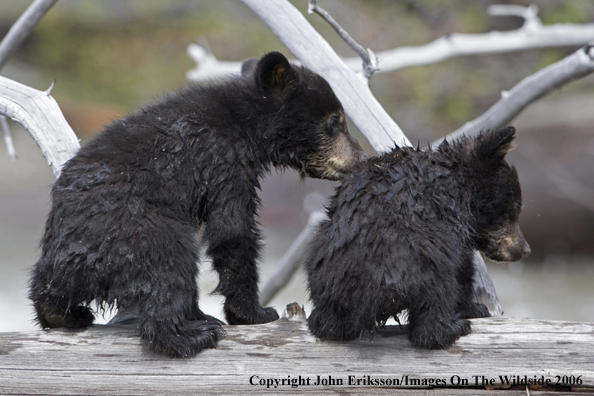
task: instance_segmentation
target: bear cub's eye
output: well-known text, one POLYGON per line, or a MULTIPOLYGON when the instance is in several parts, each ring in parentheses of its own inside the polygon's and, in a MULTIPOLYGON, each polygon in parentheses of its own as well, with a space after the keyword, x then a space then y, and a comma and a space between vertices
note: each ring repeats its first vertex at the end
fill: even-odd
POLYGON ((335 114, 330 117, 328 121, 328 132, 330 136, 334 137, 338 135, 341 129, 341 123, 340 118, 339 116, 335 114))

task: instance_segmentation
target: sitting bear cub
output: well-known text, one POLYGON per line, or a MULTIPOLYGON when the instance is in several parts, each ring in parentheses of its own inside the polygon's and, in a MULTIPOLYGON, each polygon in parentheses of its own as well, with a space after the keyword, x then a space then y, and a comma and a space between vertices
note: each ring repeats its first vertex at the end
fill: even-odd
POLYGON ((260 237, 255 216, 260 203, 257 194, 260 178, 273 166, 294 168, 304 176, 337 180, 364 155, 360 145, 348 134, 343 108, 326 81, 308 69, 291 65, 281 53, 273 52, 262 57, 244 62, 241 75, 218 84, 190 86, 109 126, 67 162, 52 190, 52 205, 42 242, 42 256, 33 268, 29 294, 42 327, 80 328, 92 325, 94 316, 88 305, 94 300, 101 306, 128 309, 138 312, 138 329, 144 344, 152 350, 176 357, 192 356, 204 348, 213 348, 224 333, 218 320, 203 313, 198 306, 197 274, 198 248, 194 233, 203 225, 203 239, 220 281, 215 291, 225 296, 224 311, 228 324, 252 324, 269 322, 279 318, 276 310, 259 306, 257 262, 260 248, 260 237))
POLYGON ((473 248, 495 261, 516 261, 529 254, 530 250, 517 223, 521 208, 521 192, 516 169, 507 164, 504 157, 511 148, 515 132, 513 126, 496 131, 483 132, 475 138, 462 138, 452 143, 444 142, 435 150, 421 151, 410 148, 395 148, 391 151, 358 164, 337 189, 328 211, 329 219, 321 224, 304 265, 314 308, 308 320, 309 329, 319 339, 350 340, 358 337, 365 331, 373 331, 405 308, 409 313, 409 338, 415 346, 426 348, 446 348, 471 331, 469 318, 490 316, 484 304, 473 302, 473 248))

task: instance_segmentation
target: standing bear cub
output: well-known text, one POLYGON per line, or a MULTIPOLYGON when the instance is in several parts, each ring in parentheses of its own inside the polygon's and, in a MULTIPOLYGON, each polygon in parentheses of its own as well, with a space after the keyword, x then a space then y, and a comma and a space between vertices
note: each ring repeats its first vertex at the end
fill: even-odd
POLYGON ((303 176, 337 180, 364 155, 360 146, 348 133, 341 104, 326 81, 308 69, 291 65, 282 54, 273 51, 260 59, 243 62, 242 75, 217 84, 189 87, 110 125, 68 161, 52 190, 52 205, 42 242, 42 254, 32 271, 30 293, 41 327, 89 327, 95 318, 88 305, 94 300, 102 307, 130 308, 138 312, 138 328, 143 343, 152 350, 176 357, 192 356, 204 348, 214 348, 223 333, 220 321, 203 313, 198 306, 197 269, 198 249, 194 234, 204 223, 203 238, 220 281, 215 291, 225 296, 224 313, 229 324, 253 324, 269 322, 279 318, 276 310, 259 306, 257 262, 260 248, 260 234, 254 217, 260 204, 257 194, 260 179, 272 166, 295 168, 303 176))
POLYGON ((444 142, 435 150, 421 151, 410 148, 395 148, 390 152, 360 163, 337 189, 328 210, 329 220, 322 223, 305 263, 313 309, 308 321, 309 330, 320 339, 350 340, 358 337, 365 331, 373 331, 403 310, 408 308, 409 338, 415 346, 426 348, 446 348, 471 331, 469 318, 490 316, 484 304, 473 302, 473 250, 477 249, 495 261, 516 261, 529 254, 530 250, 517 223, 521 208, 521 192, 516 170, 503 159, 511 147, 515 132, 513 127, 482 133, 475 138, 462 138, 452 143, 444 142))

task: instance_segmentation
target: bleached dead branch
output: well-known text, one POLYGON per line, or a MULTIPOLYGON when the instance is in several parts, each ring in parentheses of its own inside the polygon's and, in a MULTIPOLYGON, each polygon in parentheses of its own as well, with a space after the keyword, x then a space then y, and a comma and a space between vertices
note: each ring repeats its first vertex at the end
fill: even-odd
MULTIPOLYGON (((531 103, 570 82, 594 72, 594 46, 588 45, 563 59, 525 78, 510 90, 503 93, 501 99, 479 117, 465 124, 460 128, 445 137, 451 140, 463 134, 468 135, 473 135, 484 129, 495 129, 505 125, 531 103)), ((434 142, 434 146, 438 145, 445 138, 441 138, 434 142)))
POLYGON ((37 90, 0 76, 0 114, 10 118, 19 123, 28 131, 37 143, 57 178, 63 165, 77 152, 80 147, 79 141, 71 128, 63 116, 56 101, 50 95, 51 88, 44 92, 37 90))
MULTIPOLYGON (((410 67, 436 63, 453 57, 512 52, 536 48, 575 46, 582 46, 594 39, 594 23, 582 24, 560 24, 544 25, 537 16, 537 7, 533 5, 529 7, 502 5, 489 7, 488 14, 495 16, 520 16, 526 20, 520 28, 507 31, 497 31, 481 34, 465 34, 457 33, 442 37, 428 44, 420 46, 407 46, 374 53, 380 61, 381 67, 375 73, 382 73, 410 67)), ((219 61, 206 50, 195 44, 191 44, 188 50, 190 57, 197 63, 197 67, 189 71, 187 75, 190 80, 202 80, 216 75, 239 72, 241 62, 219 61)), ((357 57, 343 58, 343 62, 353 71, 361 71, 361 59, 357 57)))
POLYGON ((204 46, 197 44, 190 44, 187 49, 188 56, 197 64, 197 67, 186 72, 186 79, 193 81, 201 81, 239 73, 241 69, 241 62, 227 61, 220 61, 204 46))
POLYGON ((413 66, 425 65, 439 62, 452 57, 511 52, 536 48, 572 46, 582 46, 594 39, 594 23, 582 24, 565 24, 543 25, 536 15, 537 10, 535 6, 526 7, 514 6, 491 6, 488 11, 492 15, 512 15, 524 17, 526 21, 520 28, 508 31, 494 31, 482 34, 453 34, 442 37, 426 45, 413 47, 402 47, 376 53, 381 60, 382 71, 395 70, 413 66))

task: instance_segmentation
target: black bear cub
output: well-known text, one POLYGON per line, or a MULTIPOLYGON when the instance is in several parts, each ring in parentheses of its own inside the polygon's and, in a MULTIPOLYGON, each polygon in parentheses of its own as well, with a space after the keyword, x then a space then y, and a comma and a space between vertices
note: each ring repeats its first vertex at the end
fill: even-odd
POLYGON ((391 151, 358 164, 337 188, 328 211, 329 219, 321 224, 305 263, 310 293, 314 308, 308 320, 309 330, 320 339, 349 340, 359 337, 364 332, 373 331, 403 310, 409 309, 409 338, 415 346, 426 348, 446 348, 471 331, 469 318, 490 316, 484 304, 473 302, 473 248, 495 261, 516 261, 529 254, 530 250, 517 223, 521 208, 521 192, 516 169, 508 165, 504 158, 511 147, 515 132, 513 126, 496 131, 483 132, 475 138, 462 138, 452 143, 444 142, 435 150, 420 151, 410 148, 395 148, 391 151))
POLYGON ((203 238, 220 280, 216 291, 225 296, 224 313, 229 324, 256 324, 277 320, 277 311, 259 306, 257 262, 260 248, 260 237, 255 216, 260 203, 257 194, 260 179, 272 166, 295 168, 304 176, 337 180, 364 155, 360 146, 348 133, 341 104, 326 81, 306 68, 291 65, 281 53, 272 52, 259 59, 244 62, 241 75, 216 84, 189 87, 112 124, 80 150, 64 167, 52 190, 52 205, 42 242, 42 254, 32 271, 30 293, 41 327, 79 328, 91 325, 95 317, 88 305, 94 300, 102 307, 130 308, 138 311, 138 328, 143 342, 152 350, 176 357, 192 356, 204 348, 213 348, 224 334, 220 321, 203 313, 198 306, 197 274, 198 248, 194 233, 203 225, 203 238))

